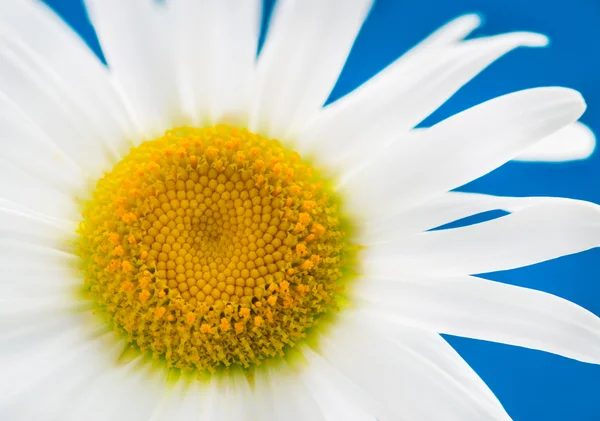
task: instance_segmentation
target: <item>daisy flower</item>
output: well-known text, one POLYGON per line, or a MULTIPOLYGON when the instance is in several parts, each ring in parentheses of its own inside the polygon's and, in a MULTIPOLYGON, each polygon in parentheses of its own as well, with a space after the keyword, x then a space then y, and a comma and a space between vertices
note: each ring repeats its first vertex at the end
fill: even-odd
POLYGON ((541 34, 520 32, 463 40, 480 23, 475 15, 463 16, 443 27, 356 90, 323 108, 373 2, 369 0, 279 0, 271 18, 265 43, 257 57, 261 9, 260 0, 169 0, 160 4, 145 0, 89 0, 85 3, 106 57, 107 67, 41 1, 7 0, 0 2, 0 218, 2 271, 0 418, 7 420, 239 421, 510 420, 509 415, 481 379, 441 337, 443 333, 543 350, 586 362, 600 363, 600 319, 577 305, 546 293, 487 280, 473 275, 525 266, 600 246, 600 208, 592 203, 550 197, 512 198, 451 191, 517 157, 562 159, 584 155, 575 145, 564 153, 537 144, 589 144, 593 137, 576 122, 586 108, 580 93, 562 87, 544 87, 516 92, 485 102, 420 131, 412 129, 493 61, 517 47, 538 47, 548 42, 541 34), (496 208, 510 213, 504 217, 460 228, 432 230, 450 222, 496 208))

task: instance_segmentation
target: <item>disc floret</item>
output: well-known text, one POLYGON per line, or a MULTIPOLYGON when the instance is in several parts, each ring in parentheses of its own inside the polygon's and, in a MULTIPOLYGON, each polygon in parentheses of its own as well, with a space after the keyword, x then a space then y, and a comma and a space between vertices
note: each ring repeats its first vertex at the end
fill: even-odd
POLYGON ((234 364, 247 367, 284 354, 285 348, 293 346, 327 315, 338 308, 350 262, 354 255, 340 201, 321 174, 294 152, 287 150, 277 141, 244 130, 222 125, 203 129, 184 127, 169 131, 162 137, 135 148, 97 183, 91 199, 85 205, 79 229, 79 253, 82 257, 85 291, 120 332, 136 347, 166 361, 168 366, 191 370, 214 370, 234 364))

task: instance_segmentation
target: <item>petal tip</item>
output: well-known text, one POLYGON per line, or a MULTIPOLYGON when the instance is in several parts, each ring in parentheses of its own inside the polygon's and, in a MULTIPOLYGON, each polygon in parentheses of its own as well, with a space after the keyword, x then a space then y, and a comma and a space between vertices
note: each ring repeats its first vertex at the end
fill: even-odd
POLYGON ((534 32, 519 32, 514 34, 522 38, 522 46, 533 47, 545 47, 549 45, 550 41, 549 37, 543 34, 534 32))
POLYGON ((596 137, 593 131, 587 126, 580 122, 575 122, 541 141, 515 159, 516 161, 533 162, 563 162, 584 160, 592 156, 596 149, 596 137))
POLYGON ((478 13, 471 13, 463 15, 457 18, 465 27, 474 30, 482 25, 484 21, 483 15, 478 13))
POLYGON ((546 87, 532 88, 539 92, 543 91, 547 96, 548 94, 550 100, 554 100, 561 103, 563 105, 568 104, 574 106, 573 110, 579 113, 575 121, 583 114, 587 107, 586 101, 580 92, 572 88, 557 86, 548 86, 546 87))

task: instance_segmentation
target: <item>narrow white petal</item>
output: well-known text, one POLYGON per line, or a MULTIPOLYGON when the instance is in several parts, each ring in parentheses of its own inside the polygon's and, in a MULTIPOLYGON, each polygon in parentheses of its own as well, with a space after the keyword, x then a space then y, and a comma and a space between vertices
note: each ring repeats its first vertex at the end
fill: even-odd
POLYGON ((445 375, 456 381, 465 392, 475 401, 484 406, 499 419, 510 419, 499 401, 490 389, 477 374, 449 344, 437 333, 414 328, 400 324, 393 326, 382 324, 384 328, 390 332, 389 337, 393 342, 406 346, 430 362, 445 375))
POLYGON ((1 239, 0 244, 0 266, 4 269, 0 278, 0 315, 0 336, 7 334, 13 335, 25 333, 41 324, 41 321, 53 322, 55 318, 70 316, 89 307, 89 303, 75 299, 76 291, 82 286, 82 280, 75 268, 77 257, 51 248, 20 242, 13 240, 1 239))
POLYGON ((441 419, 457 421, 478 420, 510 420, 498 403, 480 384, 475 389, 468 367, 452 367, 446 357, 433 343, 431 333, 417 329, 396 329, 395 333, 383 328, 376 318, 363 314, 356 317, 352 314, 347 314, 328 335, 323 336, 319 345, 319 352, 347 377, 385 406, 390 420, 437 420, 441 419))
POLYGON ((19 109, 17 105, 4 95, 0 93, 0 135, 3 139, 0 143, 0 157, 14 165, 38 180, 65 194, 78 194, 84 191, 84 173, 80 166, 65 155, 38 125, 19 109))
MULTIPOLYGON (((114 366, 108 373, 115 376, 101 388, 96 389, 98 394, 93 401, 91 398, 88 402, 92 402, 93 408, 86 408, 86 412, 96 413, 95 407, 102 405, 102 411, 106 410, 108 416, 98 417, 98 421, 106 419, 118 419, 132 421, 147 421, 154 411, 159 398, 165 389, 165 377, 157 378, 152 375, 153 367, 143 357, 139 357, 124 367, 119 367, 118 361, 113 362, 114 366), (104 404, 95 401, 100 399, 111 400, 104 404)), ((81 415, 76 415, 72 420, 82 419, 81 415)))
MULTIPOLYGON (((182 387, 178 387, 180 382, 174 386, 166 388, 163 387, 162 393, 153 406, 153 411, 146 421, 165 421, 174 416, 180 408, 184 411, 187 410, 187 396, 188 392, 192 392, 192 388, 188 388, 191 390, 182 390, 182 387), (186 401, 185 408, 182 408, 182 399, 186 401)), ((164 376, 161 380, 165 381, 164 376)), ((201 403, 196 402, 198 406, 201 403)), ((198 419, 197 415, 194 419, 198 419)))
MULTIPOLYGON (((55 248, 42 245, 28 243, 12 239, 2 238, 0 241, 0 262, 2 267, 15 268, 34 268, 38 265, 55 265, 55 267, 59 267, 63 265, 70 268, 74 267, 73 264, 77 258, 72 254, 59 250, 55 248)), ((2 281, 10 279, 10 274, 3 274, 2 281)))
POLYGON ((443 48, 463 40, 466 37, 474 30, 481 25, 481 17, 476 14, 466 14, 450 21, 430 35, 403 56, 403 59, 406 59, 408 55, 413 54, 420 53, 426 50, 443 48))
POLYGON ((587 126, 580 122, 576 122, 545 138, 515 158, 518 161, 546 161, 551 162, 570 161, 586 159, 594 152, 596 145, 596 138, 594 132, 587 126))
POLYGON ((254 398, 258 419, 268 421, 273 421, 273 412, 271 408, 271 400, 272 400, 269 382, 269 377, 266 370, 258 370, 254 379, 254 398))
POLYGON ((411 137, 396 142, 377 156, 371 164, 356 172, 347 181, 350 205, 359 211, 382 216, 394 214, 400 209, 412 206, 460 186, 497 168, 538 141, 577 120, 585 109, 585 103, 578 92, 564 88, 551 87, 529 89, 502 96, 476 106, 451 117, 422 132, 417 138, 411 137))
POLYGON ((327 421, 343 420, 354 421, 371 420, 385 420, 384 410, 380 404, 348 379, 323 357, 309 347, 304 347, 301 352, 306 361, 308 366, 303 368, 301 376, 304 382, 323 412, 327 421))
POLYGON ((165 379, 156 379, 151 377, 151 368, 145 364, 142 358, 138 358, 132 361, 124 363, 114 359, 106 363, 103 375, 93 378, 86 387, 79 391, 77 403, 66 409, 63 418, 67 421, 75 421, 88 418, 92 421, 117 420, 147 421, 154 411, 165 386, 165 379))
MULTIPOLYGON (((221 407, 223 405, 222 396, 220 392, 223 383, 220 378, 212 377, 205 396, 205 403, 202 407, 200 413, 201 413, 200 420, 205 421, 213 420, 218 421, 228 421, 226 415, 221 407)), ((167 421, 166 417, 164 421, 167 421)))
POLYGON ((61 218, 56 218, 42 212, 38 212, 24 206, 3 198, 0 198, 0 208, 6 211, 10 211, 22 214, 26 216, 37 218, 57 224, 62 227, 69 227, 68 230, 76 225, 76 221, 71 221, 67 219, 61 218))
POLYGON ((267 421, 277 421, 281 420, 298 421, 312 420, 319 421, 329 421, 324 418, 322 412, 309 391, 299 379, 298 374, 284 361, 279 361, 273 365, 268 365, 256 371, 255 384, 255 394, 259 419, 267 421))
MULTIPOLYGON (((88 173, 94 176, 99 174, 118 159, 118 153, 111 142, 103 142, 105 138, 99 128, 88 117, 82 104, 90 104, 72 96, 68 82, 55 77, 42 61, 32 51, 28 50, 15 39, 8 38, 5 33, 0 33, 0 96, 4 97, 0 104, 0 113, 4 114, 5 107, 10 107, 12 112, 15 108, 30 120, 30 125, 42 132, 66 155, 88 173)), ((15 142, 20 139, 4 139, 5 142, 15 142)))
POLYGON ((235 0, 213 1, 177 0, 170 3, 174 13, 177 56, 177 62, 181 69, 182 82, 189 97, 191 118, 197 124, 207 123, 213 124, 221 120, 240 119, 246 124, 248 116, 249 85, 255 66, 260 25, 262 2, 258 0, 235 0))
POLYGON ((532 33, 510 33, 492 37, 476 39, 443 49, 426 49, 407 59, 401 58, 353 92, 325 108, 311 127, 301 137, 301 147, 307 150, 315 149, 317 156, 322 157, 325 164, 336 168, 340 167, 344 175, 363 165, 382 148, 396 140, 419 123, 446 101, 459 89, 497 59, 515 48, 523 46, 542 46, 548 41, 544 36, 532 33))
POLYGON ((14 203, 21 208, 27 208, 40 214, 44 214, 59 219, 77 221, 79 212, 76 197, 67 195, 62 192, 58 191, 20 169, 10 164, 4 159, 0 157, 0 198, 14 203))
POLYGON ((4 209, 35 215, 36 213, 33 211, 24 206, 18 204, 9 200, 2 198, 0 198, 0 206, 4 209))
MULTIPOLYGON (((115 359, 122 350, 122 346, 111 345, 105 340, 88 338, 88 342, 74 352, 66 346, 63 352, 69 357, 61 361, 60 357, 49 361, 45 361, 46 366, 52 369, 47 375, 37 379, 26 388, 2 402, 0 412, 9 419, 16 421, 37 419, 52 420, 65 420, 73 409, 78 406, 82 392, 88 389, 97 378, 101 378, 110 368, 111 358, 115 359), (31 405, 31 401, 35 401, 36 405, 31 405)), ((23 354, 20 365, 25 366, 30 365, 23 354)), ((87 415, 85 419, 94 420, 94 418, 87 415)), ((58 334, 56 340, 61 339, 58 334)), ((40 354, 45 351, 39 350, 40 354)), ((26 375, 35 374, 30 372, 26 375)))
MULTIPOLYGON (((193 419, 198 419, 204 421, 252 421, 256 419, 264 419, 256 417, 255 409, 256 409, 252 391, 247 379, 242 372, 235 371, 226 374, 214 376, 211 378, 208 390, 202 392, 201 396, 190 396, 198 405, 200 416, 193 419)), ((179 413, 180 419, 189 419, 181 417, 183 414, 179 413)))
POLYGON ((369 311, 385 317, 437 332, 515 345, 550 352, 586 362, 600 363, 600 318, 579 306, 562 298, 539 291, 467 276, 443 278, 398 277, 391 279, 369 279, 356 286, 356 299, 364 303, 369 311))
POLYGON ((284 138, 295 135, 316 115, 327 99, 342 69, 355 38, 372 4, 372 0, 330 0, 325 2, 317 0, 289 0, 277 2, 270 23, 265 43, 259 58, 255 83, 255 101, 251 117, 250 128, 270 136, 284 138))
MULTIPOLYGON (((43 347, 44 343, 54 338, 59 337, 73 325, 73 314, 66 315, 63 311, 49 314, 45 314, 40 317, 31 317, 27 320, 23 321, 20 316, 18 320, 4 320, 0 321, 0 356, 4 359, 18 358, 19 354, 29 355, 32 349, 36 347, 43 347)), ((13 364, 11 360, 8 364, 13 364)))
POLYGON ((76 226, 75 224, 40 215, 34 215, 17 211, 2 208, 0 204, 0 234, 4 240, 11 238, 17 240, 59 249, 64 249, 68 248, 67 242, 74 238, 76 226))
MULTIPOLYGON (((227 412, 230 421, 238 420, 243 421, 253 421, 257 419, 256 405, 253 396, 253 392, 246 376, 241 372, 232 372, 228 377, 229 382, 228 395, 226 395, 226 401, 231 405, 227 408, 227 412)), ((227 406, 225 403, 223 406, 227 406)))
POLYGON ((39 381, 55 372, 59 363, 66 362, 91 344, 92 340, 106 332, 106 329, 96 325, 88 326, 75 316, 69 319, 65 319, 47 334, 31 335, 28 339, 28 345, 21 347, 19 341, 8 341, 2 343, 2 357, 0 361, 0 367, 3 373, 3 378, 11 379, 11 382, 0 382, 0 402, 3 404, 17 397, 39 381))
POLYGON ((10 297, 1 299, 0 315, 9 319, 5 323, 12 319, 22 319, 14 324, 18 327, 22 323, 28 323, 32 318, 51 317, 58 315, 63 315, 69 312, 74 313, 77 309, 82 307, 82 303, 77 302, 74 297, 74 293, 62 290, 56 293, 49 294, 39 297, 32 297, 20 296, 16 298, 10 297))
POLYGON ((2 292, 0 300, 11 300, 39 298, 46 296, 57 296, 63 294, 67 291, 73 292, 65 295, 67 300, 73 297, 76 290, 80 288, 83 282, 81 278, 77 276, 73 268, 65 267, 66 268, 43 264, 41 265, 30 262, 30 268, 14 268, 10 266, 5 267, 5 270, 10 271, 11 275, 0 279, 0 284, 2 288, 2 292))
MULTIPOLYGON (((46 76, 61 84, 66 95, 76 103, 77 111, 83 114, 89 125, 89 130, 97 131, 102 137, 103 141, 115 148, 119 149, 125 137, 133 134, 132 124, 120 97, 114 88, 106 68, 78 35, 41 1, 5 1, 0 4, 0 24, 5 38, 12 39, 13 45, 18 45, 21 51, 25 51, 39 63, 46 76)), ((79 140, 85 143, 85 138, 79 140)))
POLYGON ((146 0, 86 0, 85 3, 92 22, 95 28, 110 69, 120 89, 124 94, 132 113, 145 136, 154 137, 180 122, 181 115, 172 31, 166 7, 162 6, 155 2, 146 0))
POLYGON ((447 276, 484 273, 510 269, 526 266, 600 246, 600 206, 588 202, 557 198, 546 203, 530 206, 509 215, 481 223, 458 228, 425 232, 398 240, 371 246, 366 251, 364 256, 366 273, 370 276, 393 276, 399 273, 420 273, 437 276, 447 276))
POLYGON ((464 192, 447 192, 442 195, 388 217, 370 221, 364 227, 364 231, 361 235, 361 244, 380 243, 399 239, 433 229, 467 217, 490 211, 497 210, 512 212, 537 204, 546 203, 552 203, 557 199, 550 197, 506 197, 464 192))
POLYGON ((208 386, 197 382, 192 382, 188 384, 184 381, 178 381, 177 384, 165 390, 163 383, 160 400, 157 404, 151 417, 146 421, 169 421, 173 419, 204 421, 206 420, 201 416, 202 410, 213 403, 208 400, 207 392, 208 386))

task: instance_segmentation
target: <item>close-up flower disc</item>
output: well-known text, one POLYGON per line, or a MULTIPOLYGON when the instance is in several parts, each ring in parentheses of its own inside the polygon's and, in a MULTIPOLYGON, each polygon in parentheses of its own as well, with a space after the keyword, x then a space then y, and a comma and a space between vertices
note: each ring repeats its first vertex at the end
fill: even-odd
POLYGON ((339 199, 323 177, 297 154, 284 148, 278 141, 228 126, 217 126, 200 129, 182 128, 168 131, 162 138, 146 142, 135 148, 97 183, 91 200, 85 203, 82 222, 79 227, 79 253, 82 258, 86 291, 119 331, 141 350, 151 352, 155 358, 165 358, 169 366, 187 369, 213 370, 234 364, 246 367, 283 354, 284 347, 293 345, 338 305, 354 251, 339 199))

